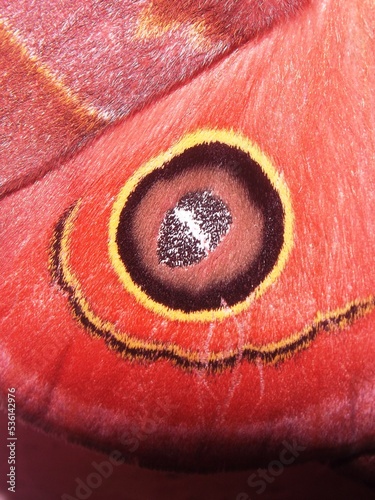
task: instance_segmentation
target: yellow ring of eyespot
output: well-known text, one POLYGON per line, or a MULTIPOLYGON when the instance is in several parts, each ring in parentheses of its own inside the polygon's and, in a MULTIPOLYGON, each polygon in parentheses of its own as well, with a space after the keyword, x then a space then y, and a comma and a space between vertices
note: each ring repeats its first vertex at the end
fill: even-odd
POLYGON ((155 157, 140 167, 129 179, 120 191, 113 205, 109 223, 109 255, 111 263, 125 289, 130 293, 145 307, 162 316, 172 320, 210 322, 216 319, 223 319, 234 314, 238 314, 248 308, 251 303, 262 295, 273 282, 279 277, 285 266, 293 245, 293 228, 294 218, 289 190, 281 175, 274 167, 269 159, 258 147, 242 135, 230 130, 202 129, 186 135, 167 151, 155 157), (273 187, 279 195, 282 204, 284 215, 284 223, 283 244, 277 260, 273 268, 261 283, 251 293, 246 299, 230 307, 225 308, 187 312, 177 309, 173 309, 151 299, 132 279, 125 265, 121 259, 116 239, 121 213, 130 195, 141 180, 155 170, 161 168, 174 157, 195 146, 202 144, 209 144, 215 142, 220 142, 239 149, 248 154, 261 168, 273 187))

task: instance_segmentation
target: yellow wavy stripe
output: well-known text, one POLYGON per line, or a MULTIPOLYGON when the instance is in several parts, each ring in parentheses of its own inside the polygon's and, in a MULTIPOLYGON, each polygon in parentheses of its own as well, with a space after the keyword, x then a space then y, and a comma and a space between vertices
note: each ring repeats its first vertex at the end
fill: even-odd
MULTIPOLYGON (((65 220, 59 243, 60 247, 57 255, 51 255, 51 260, 58 258, 58 265, 65 288, 69 290, 70 300, 73 307, 73 313, 80 322, 84 324, 90 323, 89 330, 93 336, 104 337, 109 347, 117 351, 124 357, 131 359, 154 359, 160 357, 169 359, 174 363, 188 369, 197 368, 218 371, 231 366, 242 359, 254 362, 259 359, 266 364, 273 364, 287 360, 296 353, 308 347, 320 331, 330 332, 334 330, 341 330, 351 325, 354 321, 371 313, 375 308, 375 297, 372 295, 364 299, 358 299, 347 303, 343 306, 334 310, 326 312, 318 312, 313 321, 300 330, 277 342, 271 342, 263 345, 247 344, 241 350, 235 349, 229 351, 211 352, 208 357, 202 355, 198 352, 185 349, 176 344, 142 340, 132 337, 126 333, 118 331, 113 324, 98 317, 92 310, 82 291, 78 281, 69 266, 70 246, 70 237, 79 209, 79 201, 65 220), (77 311, 77 307, 81 311, 85 321, 77 311)), ((53 274, 57 273, 55 263, 53 274)), ((55 234, 55 245, 57 236, 55 234)))
POLYGON ((6 19, 0 17, 0 39, 16 48, 19 52, 21 57, 27 66, 36 72, 46 81, 46 85, 52 86, 55 90, 54 95, 58 96, 60 101, 71 108, 73 112, 77 113, 82 118, 87 118, 88 124, 91 122, 92 124, 90 128, 97 126, 97 122, 104 122, 108 121, 108 116, 104 113, 98 110, 90 104, 84 102, 81 97, 65 84, 63 80, 34 54, 28 49, 20 34, 17 30, 12 28, 6 19))

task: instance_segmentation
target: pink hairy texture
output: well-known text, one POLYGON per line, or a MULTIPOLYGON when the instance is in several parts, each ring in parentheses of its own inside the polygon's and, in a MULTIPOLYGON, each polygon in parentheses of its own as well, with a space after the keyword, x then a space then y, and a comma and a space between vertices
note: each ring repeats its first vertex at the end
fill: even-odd
POLYGON ((110 114, 112 118, 127 114, 168 90, 177 83, 186 80, 209 63, 291 14, 310 1, 303 0, 224 2, 220 0, 205 0, 198 2, 183 0, 176 2, 171 0, 145 1, 125 1, 97 2, 90 0, 78 3, 71 0, 28 0, 14 0, 3 7, 3 12, 12 26, 18 30, 29 48, 46 64, 63 77, 66 84, 97 108, 110 114))

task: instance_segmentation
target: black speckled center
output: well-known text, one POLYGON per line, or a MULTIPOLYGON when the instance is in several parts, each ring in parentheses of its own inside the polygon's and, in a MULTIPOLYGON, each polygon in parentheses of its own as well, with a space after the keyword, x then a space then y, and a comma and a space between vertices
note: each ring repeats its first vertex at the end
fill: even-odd
POLYGON ((199 263, 211 252, 216 248, 229 231, 233 219, 227 207, 221 199, 215 196, 208 190, 188 192, 181 198, 173 209, 168 210, 160 226, 158 237, 158 256, 159 262, 172 268, 177 267, 184 267, 199 263))

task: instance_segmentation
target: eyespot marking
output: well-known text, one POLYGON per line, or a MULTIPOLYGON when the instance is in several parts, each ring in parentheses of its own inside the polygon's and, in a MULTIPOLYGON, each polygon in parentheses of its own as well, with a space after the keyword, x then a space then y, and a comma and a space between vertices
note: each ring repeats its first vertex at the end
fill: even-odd
POLYGON ((283 179, 266 156, 253 144, 244 137, 231 131, 201 130, 186 136, 166 152, 139 168, 122 188, 114 204, 109 227, 109 253, 112 264, 126 291, 134 295, 138 301, 151 310, 168 318, 183 321, 210 321, 242 312, 255 300, 277 279, 285 265, 293 244, 292 237, 293 215, 289 191, 283 179), (231 228, 220 244, 201 261, 182 270, 180 266, 166 266, 160 261, 158 249, 159 232, 169 210, 173 210, 182 198, 191 192, 206 192, 217 198, 225 204, 232 218, 231 228))

